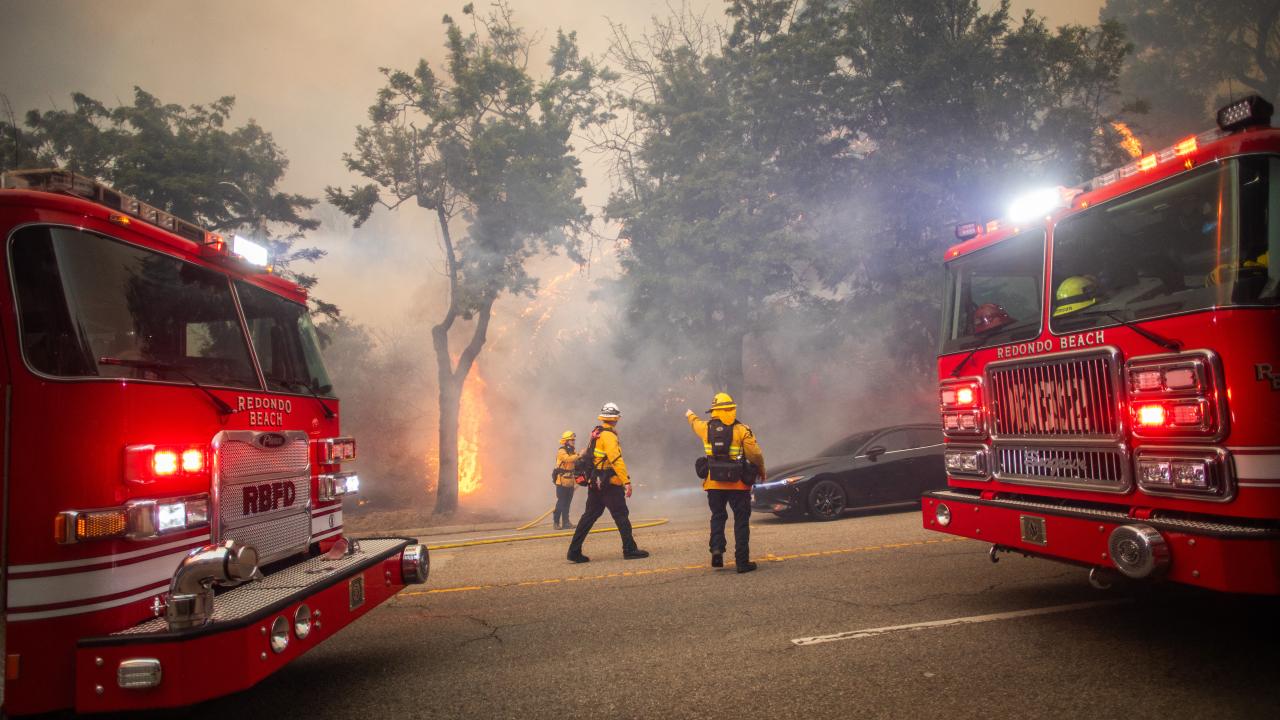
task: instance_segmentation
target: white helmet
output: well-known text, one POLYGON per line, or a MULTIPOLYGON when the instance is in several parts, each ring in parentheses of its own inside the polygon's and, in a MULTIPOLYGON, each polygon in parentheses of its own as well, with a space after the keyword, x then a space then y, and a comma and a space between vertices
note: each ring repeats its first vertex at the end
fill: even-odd
POLYGON ((602 407, 599 414, 599 418, 602 420, 611 419, 618 419, 622 413, 619 408, 614 402, 607 402, 602 407))

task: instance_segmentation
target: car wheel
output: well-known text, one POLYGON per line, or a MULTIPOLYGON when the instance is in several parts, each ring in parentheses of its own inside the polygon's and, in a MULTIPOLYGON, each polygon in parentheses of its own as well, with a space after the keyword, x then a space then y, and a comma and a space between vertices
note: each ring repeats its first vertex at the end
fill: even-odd
POLYGON ((839 484, 830 480, 824 480, 815 484, 809 494, 809 506, 811 514, 815 519, 823 521, 833 520, 841 516, 847 505, 847 500, 845 492, 839 484))

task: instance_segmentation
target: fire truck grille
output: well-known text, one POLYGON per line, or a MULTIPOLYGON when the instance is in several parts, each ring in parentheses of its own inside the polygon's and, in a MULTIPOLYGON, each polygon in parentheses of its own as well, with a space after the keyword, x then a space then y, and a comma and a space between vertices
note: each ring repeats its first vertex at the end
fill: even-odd
POLYGON ((218 491, 218 541, 232 540, 257 548, 261 564, 265 564, 305 550, 309 544, 311 528, 311 480, 309 442, 304 432, 283 433, 284 443, 276 448, 260 441, 261 435, 281 436, 273 433, 225 432, 215 441, 218 491))
POLYGON ((993 435, 1000 438, 1030 438, 1111 439, 1119 437, 1121 426, 1116 387, 1117 359, 1109 352, 1070 356, 1051 360, 997 366, 988 369, 988 383, 992 407, 993 435))
POLYGON ((1092 448, 1055 446, 1045 447, 998 444, 995 449, 995 475, 997 479, 1015 483, 1069 487, 1109 492, 1127 492, 1130 486, 1130 460, 1121 448, 1092 448))

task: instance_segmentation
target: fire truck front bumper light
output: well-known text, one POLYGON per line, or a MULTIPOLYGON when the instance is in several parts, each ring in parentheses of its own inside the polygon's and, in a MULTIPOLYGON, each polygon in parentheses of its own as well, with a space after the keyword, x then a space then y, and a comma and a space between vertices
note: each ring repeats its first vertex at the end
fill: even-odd
POLYGON ((1164 538, 1156 529, 1144 524, 1130 524, 1116 527, 1110 535, 1108 547, 1111 558, 1117 569, 1130 578, 1141 579, 1162 575, 1168 567, 1170 560, 1169 548, 1164 538))
POLYGON ((949 525, 952 517, 949 507, 943 503, 938 503, 935 509, 935 517, 939 525, 945 527, 949 525))
POLYGON ((272 623, 270 638, 270 646, 273 652, 277 654, 282 653, 288 646, 290 639, 290 622, 283 616, 278 616, 272 623))
POLYGON ((297 608, 294 614, 293 621, 294 634, 299 640, 303 640, 308 637, 312 626, 312 614, 309 606, 304 603, 297 608))
POLYGON ((162 668, 160 660, 153 658, 132 658, 120 662, 117 672, 117 682, 119 687, 123 689, 145 689, 158 687, 162 680, 162 668))
POLYGON ((401 567, 402 581, 405 585, 425 583, 429 575, 430 567, 429 552, 425 545, 419 544, 411 544, 404 549, 401 556, 401 567))

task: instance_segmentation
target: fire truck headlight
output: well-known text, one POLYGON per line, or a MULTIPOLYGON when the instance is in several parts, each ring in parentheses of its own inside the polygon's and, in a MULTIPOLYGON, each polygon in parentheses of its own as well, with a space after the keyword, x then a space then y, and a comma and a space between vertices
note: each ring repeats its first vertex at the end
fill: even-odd
POLYGON ((283 616, 278 616, 274 621, 271 628, 270 639, 270 645, 273 652, 278 654, 283 652, 287 648, 290 641, 290 622, 283 616))
POLYGON ((293 625, 294 633, 299 640, 303 640, 309 635, 312 626, 310 609, 306 604, 302 604, 296 609, 293 619, 293 625))
POLYGON ((174 503, 165 503, 157 505, 157 530, 162 533, 167 531, 184 528, 186 524, 187 514, 185 502, 176 502, 174 503))
POLYGON ((190 500, 185 502, 186 510, 185 524, 188 528, 207 524, 209 520, 208 505, 208 498, 200 498, 202 499, 190 500))
POLYGON ((939 502, 935 509, 935 517, 939 525, 945 527, 949 525, 951 521, 951 512, 946 504, 939 502))
POLYGON ((1179 488, 1210 489, 1210 474, 1207 469, 1205 460, 1178 460, 1172 463, 1171 467, 1173 484, 1179 488))
POLYGON ((1169 461, 1153 459, 1148 460, 1143 459, 1138 464, 1140 482, 1144 485, 1159 486, 1168 486, 1172 485, 1171 476, 1171 467, 1169 461))

